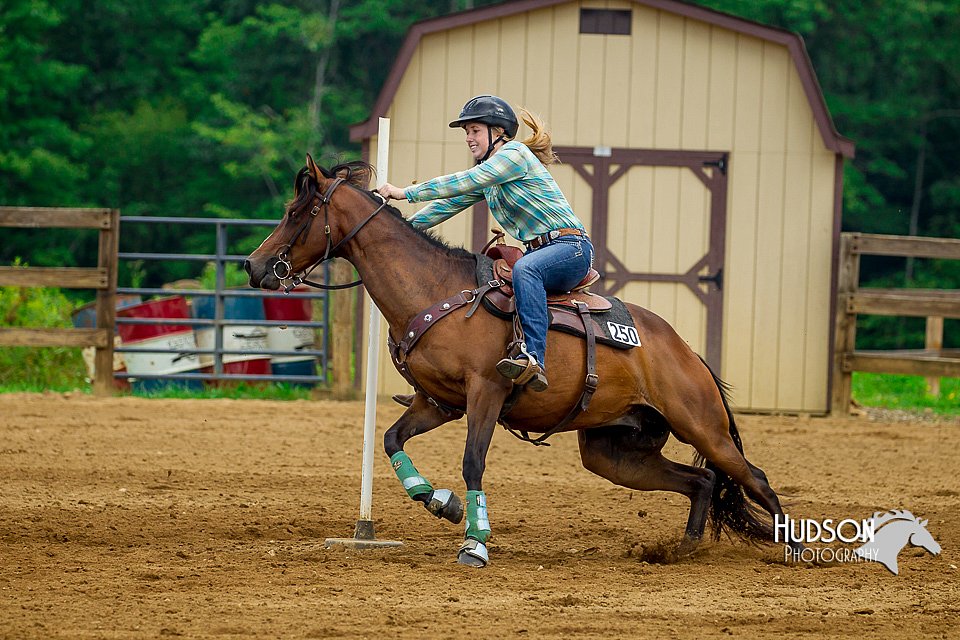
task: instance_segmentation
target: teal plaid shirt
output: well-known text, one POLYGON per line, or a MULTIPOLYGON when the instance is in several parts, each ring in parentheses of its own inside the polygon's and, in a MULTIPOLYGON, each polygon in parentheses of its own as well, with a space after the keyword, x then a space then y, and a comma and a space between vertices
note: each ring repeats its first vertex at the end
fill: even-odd
POLYGON ((525 144, 510 140, 484 163, 467 170, 435 178, 406 188, 403 193, 409 202, 432 201, 409 219, 411 224, 424 229, 432 227, 485 198, 491 214, 512 236, 523 242, 530 242, 536 237, 555 229, 568 228, 583 229, 583 225, 574 213, 553 177, 525 144))

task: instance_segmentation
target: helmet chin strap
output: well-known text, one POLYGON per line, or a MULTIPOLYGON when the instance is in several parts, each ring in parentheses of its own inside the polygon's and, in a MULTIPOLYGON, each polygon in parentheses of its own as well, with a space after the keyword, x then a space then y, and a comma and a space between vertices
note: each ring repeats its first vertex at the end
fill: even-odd
POLYGON ((486 124, 488 133, 488 147, 483 157, 475 162, 477 165, 481 164, 487 160, 493 152, 495 144, 496 144, 505 140, 503 135, 498 136, 495 141, 492 136, 492 128, 486 124))

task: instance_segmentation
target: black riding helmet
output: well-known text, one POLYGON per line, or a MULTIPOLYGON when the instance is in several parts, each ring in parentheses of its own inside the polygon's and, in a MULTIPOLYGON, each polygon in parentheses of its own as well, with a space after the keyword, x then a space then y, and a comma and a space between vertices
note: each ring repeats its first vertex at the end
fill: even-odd
POLYGON ((500 136, 494 141, 489 127, 494 126, 502 128, 507 138, 514 138, 519 128, 519 123, 515 113, 508 103, 497 96, 487 95, 482 95, 473 98, 464 105, 457 119, 449 123, 449 128, 459 128, 471 122, 478 122, 488 125, 488 146, 487 151, 483 158, 479 160, 478 164, 489 158, 496 142, 504 140, 504 136, 500 136))
POLYGON ((449 128, 459 128, 470 122, 480 122, 491 126, 495 126, 503 128, 507 137, 512 138, 516 135, 519 125, 516 114, 507 102, 498 97, 490 95, 482 95, 473 98, 464 105, 457 119, 449 123, 449 128))

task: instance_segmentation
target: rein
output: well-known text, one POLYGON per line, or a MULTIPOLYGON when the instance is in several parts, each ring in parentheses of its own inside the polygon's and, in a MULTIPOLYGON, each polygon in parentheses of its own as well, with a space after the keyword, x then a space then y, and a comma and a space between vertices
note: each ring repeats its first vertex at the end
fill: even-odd
POLYGON ((350 283, 338 285, 327 285, 307 279, 311 272, 321 264, 333 258, 336 251, 351 239, 387 205, 387 200, 374 191, 383 203, 333 246, 332 242, 331 229, 329 223, 329 207, 334 191, 347 180, 339 177, 334 180, 323 194, 318 197, 318 201, 298 228, 289 242, 281 247, 277 255, 277 261, 273 266, 273 274, 282 282, 290 280, 291 284, 284 286, 284 293, 288 293, 301 284, 325 290, 337 290, 351 288, 362 284, 362 278, 350 283), (306 241, 306 232, 322 208, 324 215, 324 231, 326 238, 326 248, 323 257, 299 274, 293 274, 292 265, 289 259, 289 252, 302 235, 302 244, 306 241), (283 267, 282 274, 277 268, 283 267))

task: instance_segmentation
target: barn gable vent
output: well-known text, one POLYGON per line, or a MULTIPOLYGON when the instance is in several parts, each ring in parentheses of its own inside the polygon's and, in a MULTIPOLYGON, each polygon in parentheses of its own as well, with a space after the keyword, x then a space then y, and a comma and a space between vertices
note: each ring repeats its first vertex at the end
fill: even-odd
POLYGON ((580 34, 589 34, 631 35, 631 10, 592 9, 583 7, 580 12, 580 34))

